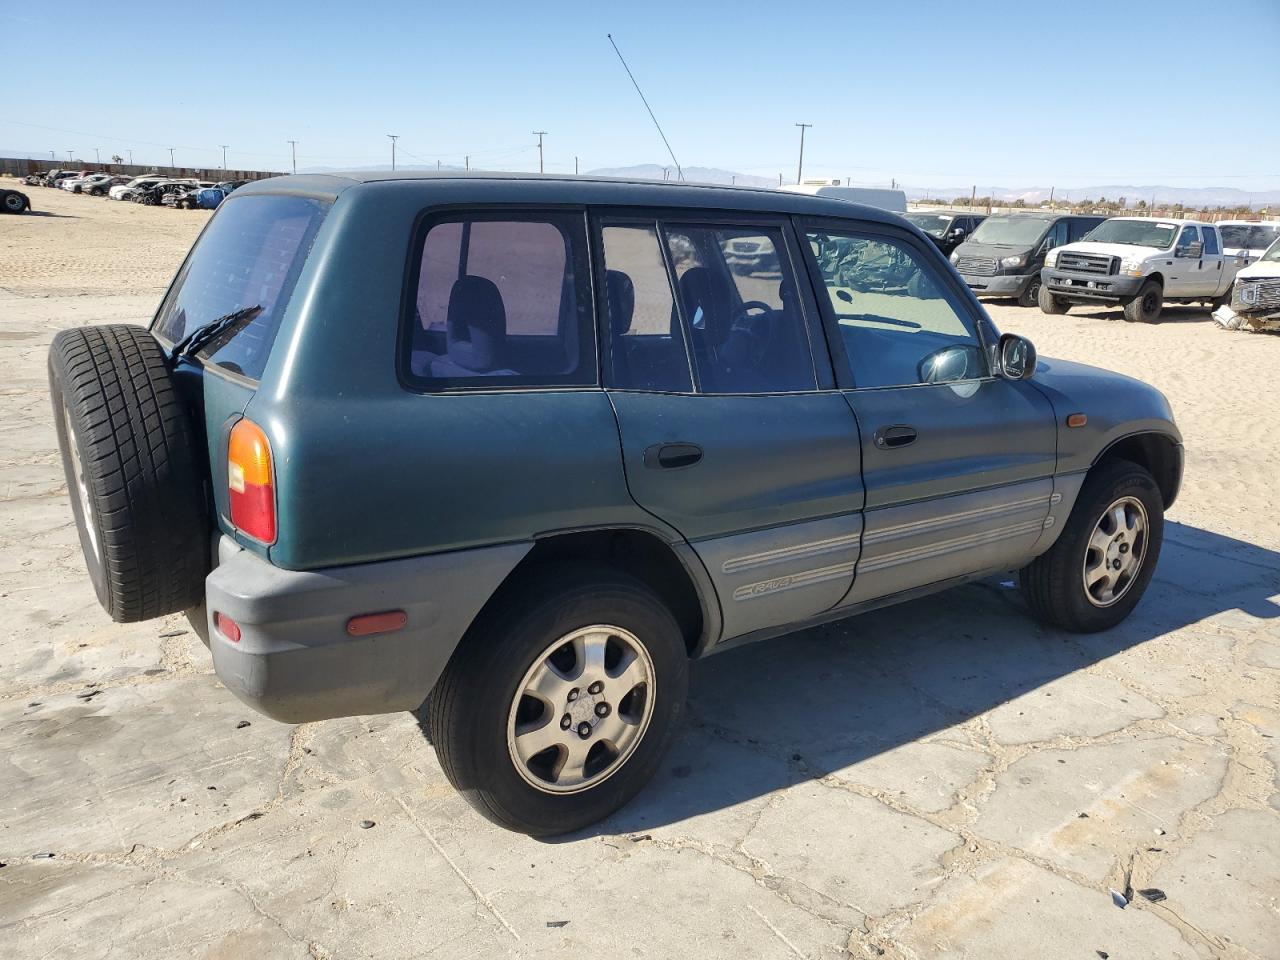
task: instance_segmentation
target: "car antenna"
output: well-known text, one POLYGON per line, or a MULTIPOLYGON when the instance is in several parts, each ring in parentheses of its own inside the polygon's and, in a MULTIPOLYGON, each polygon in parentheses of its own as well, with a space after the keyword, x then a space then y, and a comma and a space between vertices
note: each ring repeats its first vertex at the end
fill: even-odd
POLYGON ((629 77, 655 125, 677 170, 679 181, 684 181, 682 168, 675 156, 674 152, 654 113, 630 69, 613 39, 611 34, 607 34, 608 39, 629 77))

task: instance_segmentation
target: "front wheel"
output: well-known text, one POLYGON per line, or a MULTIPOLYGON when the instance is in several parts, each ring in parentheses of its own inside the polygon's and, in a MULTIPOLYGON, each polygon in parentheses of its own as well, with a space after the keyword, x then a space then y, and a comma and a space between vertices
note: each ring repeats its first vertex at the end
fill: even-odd
POLYGON ((1141 289, 1136 298, 1124 306, 1124 317, 1127 322, 1158 323, 1161 314, 1163 294, 1161 284, 1149 280, 1141 289))
POLYGON ((601 820, 627 803, 654 774, 677 728, 687 689, 687 655, 680 627, 660 599, 643 584, 624 575, 566 566, 548 570, 490 607, 466 635, 424 707, 426 728, 448 779, 479 812, 503 827, 541 837, 571 832, 601 820))
POLYGON ((1018 306, 1028 308, 1039 305, 1039 298, 1042 285, 1040 278, 1036 275, 1027 285, 1018 298, 1018 306))
POLYGON ((1089 474, 1059 538, 1049 550, 1020 571, 1020 587, 1029 607, 1040 620, 1073 632, 1088 633, 1109 629, 1124 620, 1138 603, 1152 577, 1163 539, 1163 499, 1150 473, 1133 462, 1118 460, 1097 466, 1089 474))
POLYGON ((1037 301, 1043 313, 1047 314, 1058 315, 1066 314, 1070 307, 1069 302, 1054 295, 1042 284, 1037 291, 1037 301))

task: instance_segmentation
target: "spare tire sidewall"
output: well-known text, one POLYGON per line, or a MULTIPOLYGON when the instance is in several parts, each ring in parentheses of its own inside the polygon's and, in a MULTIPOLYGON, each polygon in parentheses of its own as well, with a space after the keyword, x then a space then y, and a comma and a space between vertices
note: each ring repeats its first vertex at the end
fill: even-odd
POLYGON ((55 428, 73 514, 87 570, 99 602, 108 612, 112 612, 110 592, 107 588, 107 576, 102 554, 104 540, 103 531, 94 507, 95 495, 90 478, 86 475, 83 480, 87 486, 89 513, 85 512, 85 500, 80 491, 81 480, 69 451, 74 448, 82 465, 87 453, 81 436, 82 428, 68 430, 71 417, 63 393, 64 387, 58 365, 50 363, 50 372, 55 428))

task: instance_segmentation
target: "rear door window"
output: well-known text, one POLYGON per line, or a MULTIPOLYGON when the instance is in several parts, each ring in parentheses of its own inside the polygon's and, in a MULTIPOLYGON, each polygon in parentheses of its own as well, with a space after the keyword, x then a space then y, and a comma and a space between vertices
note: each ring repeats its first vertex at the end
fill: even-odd
POLYGON ((280 195, 255 195, 228 200, 215 215, 180 270, 163 303, 151 330, 161 339, 175 344, 198 328, 238 309, 257 306, 262 308, 250 322, 227 330, 201 351, 204 361, 253 380, 260 380, 292 291, 329 204, 314 199, 280 195))
POLYGON ((445 217, 429 223, 421 237, 402 368, 407 379, 420 389, 539 387, 592 384, 597 381, 583 214, 506 211, 498 213, 478 212, 445 217))
POLYGON ((676 289, 677 303, 692 350, 700 393, 776 393, 816 390, 816 378, 810 345, 782 230, 775 226, 708 226, 667 223, 663 228, 677 278, 676 289))
POLYGON ((1216 230, 1207 226, 1202 229, 1204 248, 1204 254, 1216 255, 1220 254, 1220 250, 1216 230))

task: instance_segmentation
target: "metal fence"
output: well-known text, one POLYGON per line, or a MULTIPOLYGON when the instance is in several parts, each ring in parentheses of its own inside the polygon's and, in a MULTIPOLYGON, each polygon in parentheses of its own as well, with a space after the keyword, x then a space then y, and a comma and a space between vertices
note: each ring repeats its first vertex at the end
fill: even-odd
POLYGON ((133 177, 152 174, 175 178, 189 178, 207 181, 242 180, 255 180, 283 175, 279 172, 211 168, 192 168, 157 165, 99 163, 80 160, 46 160, 0 157, 0 173, 20 177, 43 173, 53 169, 87 170, 133 177))

